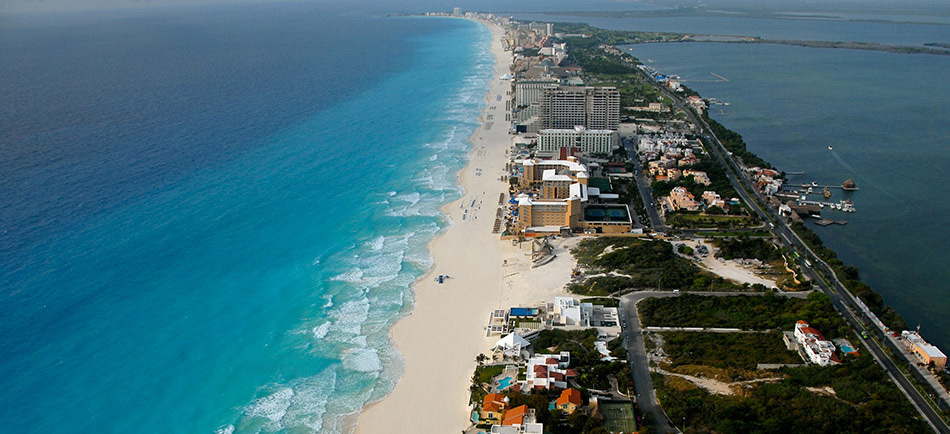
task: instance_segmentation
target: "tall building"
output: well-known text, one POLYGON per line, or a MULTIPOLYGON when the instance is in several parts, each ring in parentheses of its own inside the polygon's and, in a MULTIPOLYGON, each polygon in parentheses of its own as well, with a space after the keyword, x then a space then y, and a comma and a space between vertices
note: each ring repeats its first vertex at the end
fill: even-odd
POLYGON ((541 95, 541 109, 542 127, 546 129, 571 129, 578 125, 595 130, 615 130, 619 129, 620 111, 620 95, 615 87, 579 87, 561 86, 556 88, 543 88, 541 95))
POLYGON ((453 16, 458 17, 462 16, 460 7, 455 7, 453 10, 453 16))
POLYGON ((515 103, 520 107, 525 107, 534 104, 540 103, 543 89, 554 89, 558 87, 557 80, 539 80, 517 81, 515 84, 515 103))
POLYGON ((563 148, 575 148, 587 154, 610 154, 617 142, 617 132, 610 130, 595 130, 587 129, 581 126, 577 126, 572 129, 545 129, 540 131, 538 138, 538 151, 545 152, 556 152, 563 148))

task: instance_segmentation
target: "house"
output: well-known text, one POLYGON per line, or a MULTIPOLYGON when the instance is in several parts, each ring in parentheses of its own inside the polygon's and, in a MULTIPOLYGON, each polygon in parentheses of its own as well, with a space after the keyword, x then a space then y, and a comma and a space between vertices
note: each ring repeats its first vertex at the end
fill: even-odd
POLYGON ((798 320, 795 326, 794 335, 799 345, 806 360, 821 366, 827 366, 833 364, 839 364, 840 361, 835 353, 835 348, 834 344, 826 339, 821 332, 816 329, 810 327, 806 321, 798 320))
POLYGON ((502 423, 505 410, 509 399, 500 393, 490 393, 483 398, 483 402, 481 410, 479 413, 479 419, 482 423, 491 424, 498 424, 502 423))
POLYGON ((506 411, 503 417, 502 424, 506 426, 519 425, 523 425, 526 417, 529 413, 529 409, 526 405, 522 405, 506 411))
POLYGON ((559 409, 568 414, 573 414, 578 408, 582 406, 582 399, 580 391, 572 388, 563 390, 556 402, 556 408, 559 409))
POLYGON ((502 360, 508 358, 527 358, 529 352, 530 342, 516 333, 511 333, 495 342, 493 349, 493 358, 497 360, 502 360))
POLYGON ((526 361, 526 378, 524 391, 535 389, 566 388, 568 379, 577 375, 576 372, 567 368, 570 362, 570 352, 561 352, 558 354, 536 354, 526 361))

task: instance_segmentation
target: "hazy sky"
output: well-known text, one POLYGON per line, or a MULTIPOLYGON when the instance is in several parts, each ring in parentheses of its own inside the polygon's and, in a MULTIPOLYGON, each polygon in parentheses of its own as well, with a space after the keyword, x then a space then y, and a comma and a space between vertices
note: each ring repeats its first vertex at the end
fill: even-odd
POLYGON ((906 8, 921 9, 948 9, 949 0, 0 0, 0 12, 28 12, 135 8, 203 4, 238 4, 296 2, 321 3, 334 3, 343 6, 365 7, 369 5, 389 7, 394 11, 447 10, 455 6, 476 10, 524 11, 557 10, 567 11, 588 10, 620 10, 638 5, 649 4, 668 7, 678 5, 717 7, 748 7, 770 10, 795 9, 831 10, 836 9, 846 9, 857 12, 863 9, 891 10, 898 11, 906 8))

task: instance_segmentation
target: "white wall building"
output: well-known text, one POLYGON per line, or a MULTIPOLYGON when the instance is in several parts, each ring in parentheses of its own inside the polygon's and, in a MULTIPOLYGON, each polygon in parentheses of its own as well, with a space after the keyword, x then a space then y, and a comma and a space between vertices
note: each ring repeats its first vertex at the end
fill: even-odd
POLYGON ((801 320, 796 323, 795 328, 794 335, 804 354, 810 362, 823 366, 840 363, 835 353, 835 348, 834 344, 824 338, 820 331, 810 327, 807 322, 801 320))
POLYGON ((581 126, 576 126, 571 129, 544 129, 540 131, 538 138, 538 151, 545 152, 555 152, 562 148, 577 148, 582 152, 589 154, 601 153, 608 154, 616 147, 618 135, 616 131, 608 130, 591 130, 581 126))
POLYGON ((572 371, 568 369, 570 362, 570 352, 561 352, 558 354, 536 354, 526 361, 526 381, 525 386, 521 390, 526 393, 533 389, 548 389, 552 387, 562 388, 567 388, 567 378, 575 375, 572 371))

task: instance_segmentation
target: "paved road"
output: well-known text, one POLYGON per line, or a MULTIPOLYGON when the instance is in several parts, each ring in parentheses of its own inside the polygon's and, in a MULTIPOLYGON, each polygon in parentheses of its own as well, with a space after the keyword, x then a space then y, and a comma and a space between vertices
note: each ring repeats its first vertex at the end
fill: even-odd
POLYGON ((656 207, 653 205, 654 201, 649 181, 646 177, 643 170, 634 146, 632 145, 626 147, 630 161, 632 161, 635 167, 635 180, 643 203, 654 230, 659 233, 664 233, 667 229, 657 211, 656 207))
MULTIPOLYGON (((756 205, 766 203, 759 195, 754 196, 748 191, 754 191, 746 178, 737 178, 733 171, 726 170, 729 180, 740 196, 763 221, 774 222, 774 231, 784 246, 800 251, 809 259, 815 267, 819 267, 825 275, 835 276, 830 267, 814 254, 783 220, 778 218, 771 209, 762 204, 762 208, 756 205)), ((950 434, 950 428, 939 416, 922 395, 887 356, 879 343, 872 339, 860 339, 869 348, 874 356, 935 432, 943 434, 950 434)), ((844 316, 854 329, 872 334, 879 333, 878 329, 866 329, 859 318, 861 314, 856 314, 852 309, 853 297, 835 277, 831 286, 827 285, 819 277, 815 269, 805 266, 805 273, 819 288, 831 298, 833 304, 844 316)), ((735 161, 711 130, 706 122, 696 117, 694 113, 685 107, 679 97, 658 86, 660 90, 673 101, 677 108, 686 113, 694 124, 701 126, 703 133, 712 145, 708 147, 711 152, 724 166, 733 168, 738 173, 742 173, 735 161)), ((893 346, 893 342, 884 340, 893 346)))
POLYGON ((621 298, 619 312, 621 319, 623 341, 628 353, 628 360, 631 366, 637 400, 640 410, 644 415, 649 414, 654 421, 656 432, 661 433, 678 432, 657 402, 651 376, 638 314, 636 307, 636 303, 645 298, 654 297, 667 297, 678 295, 671 292, 635 292, 621 298))
MULTIPOLYGON (((638 312, 636 308, 637 303, 646 298, 679 296, 685 293, 714 296, 763 295, 767 292, 710 292, 694 291, 676 293, 668 291, 642 291, 628 294, 620 299, 619 314, 621 318, 621 331, 632 373, 639 407, 644 414, 650 414, 655 422, 656 431, 662 433, 679 432, 671 422, 657 401, 651 374, 638 312)), ((807 297, 808 293, 779 292, 783 296, 800 298, 807 297)))

